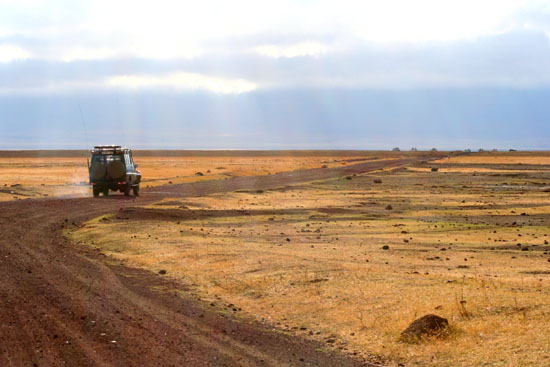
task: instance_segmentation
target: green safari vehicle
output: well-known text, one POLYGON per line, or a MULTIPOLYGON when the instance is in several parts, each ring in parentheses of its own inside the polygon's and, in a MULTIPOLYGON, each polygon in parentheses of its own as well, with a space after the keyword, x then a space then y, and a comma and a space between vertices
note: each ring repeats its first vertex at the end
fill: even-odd
POLYGON ((101 192, 105 196, 109 195, 109 190, 122 192, 124 195, 129 196, 132 190, 135 197, 139 195, 139 187, 141 179, 141 172, 137 170, 138 166, 134 163, 131 150, 117 145, 101 145, 95 146, 91 153, 91 161, 89 164, 89 181, 92 188, 94 197, 98 197, 101 192))

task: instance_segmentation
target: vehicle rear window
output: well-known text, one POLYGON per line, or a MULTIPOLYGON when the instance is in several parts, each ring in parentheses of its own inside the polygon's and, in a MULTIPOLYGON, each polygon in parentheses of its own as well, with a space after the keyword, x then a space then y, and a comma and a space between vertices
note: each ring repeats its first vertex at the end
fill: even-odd
POLYGON ((99 162, 105 164, 114 161, 122 161, 122 155, 93 155, 92 158, 92 163, 99 162))

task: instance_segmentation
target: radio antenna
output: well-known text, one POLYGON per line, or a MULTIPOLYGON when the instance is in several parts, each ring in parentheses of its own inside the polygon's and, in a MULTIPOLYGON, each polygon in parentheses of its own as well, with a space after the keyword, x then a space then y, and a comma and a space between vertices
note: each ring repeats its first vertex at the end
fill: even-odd
MULTIPOLYGON (((90 148, 89 143, 88 137, 87 130, 83 114, 80 104, 78 106, 80 112, 82 123, 84 128, 86 143, 87 149, 90 148)), ((88 159, 87 157, 87 166, 90 167, 89 157, 88 159)))
POLYGON ((82 123, 84 128, 86 143, 87 147, 89 147, 89 143, 87 131, 85 122, 82 110, 80 104, 78 106, 80 112, 82 123))

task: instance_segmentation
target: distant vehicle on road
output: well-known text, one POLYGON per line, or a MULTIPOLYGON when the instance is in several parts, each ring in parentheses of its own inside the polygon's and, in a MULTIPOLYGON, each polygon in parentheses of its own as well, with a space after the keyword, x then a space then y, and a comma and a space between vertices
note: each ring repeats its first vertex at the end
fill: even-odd
POLYGON ((93 196, 97 198, 101 192, 105 196, 109 195, 109 190, 122 192, 128 197, 132 190, 135 197, 139 195, 139 186, 141 179, 141 172, 136 170, 138 166, 134 163, 131 150, 120 146, 112 145, 95 146, 91 153, 91 161, 89 165, 89 180, 93 190, 93 196))

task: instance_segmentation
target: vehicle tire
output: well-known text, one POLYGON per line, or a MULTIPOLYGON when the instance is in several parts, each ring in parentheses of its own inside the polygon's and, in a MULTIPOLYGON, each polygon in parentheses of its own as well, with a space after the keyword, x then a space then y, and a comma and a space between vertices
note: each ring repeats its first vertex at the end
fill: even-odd
POLYGON ((139 196, 139 185, 133 187, 133 192, 134 196, 137 196, 135 197, 139 196))
POLYGON ((125 196, 129 196, 130 194, 131 186, 129 185, 127 185, 124 189, 123 191, 125 196))
POLYGON ((103 190, 103 196, 108 196, 109 194, 109 190, 110 189, 106 188, 104 189, 103 190))
POLYGON ((98 197, 100 193, 100 188, 95 186, 93 186, 93 195, 94 197, 98 197))

